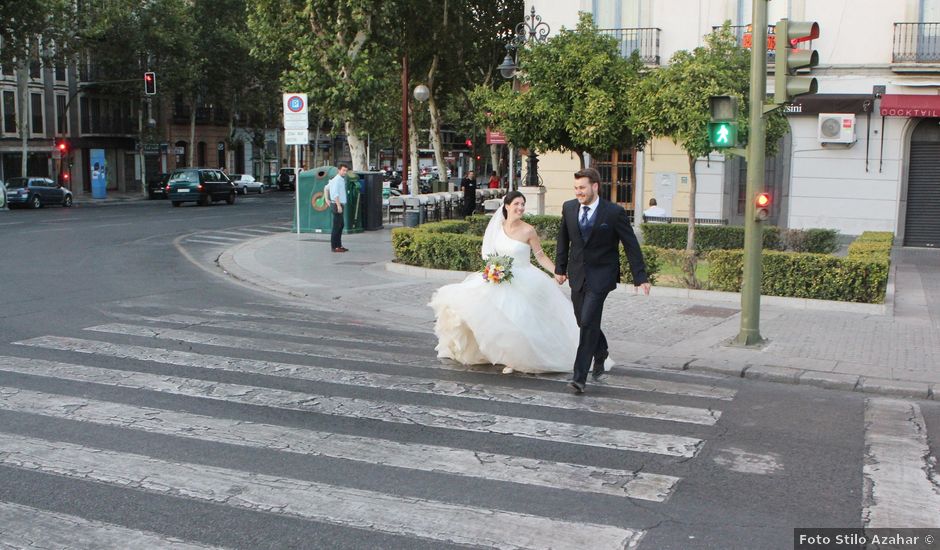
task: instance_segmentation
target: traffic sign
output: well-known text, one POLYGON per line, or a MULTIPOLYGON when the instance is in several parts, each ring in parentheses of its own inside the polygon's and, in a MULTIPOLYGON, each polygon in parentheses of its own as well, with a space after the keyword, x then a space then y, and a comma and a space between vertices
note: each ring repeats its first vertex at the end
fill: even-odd
POLYGON ((283 93, 283 117, 285 129, 306 131, 308 128, 308 111, 307 94, 303 93, 283 93))
POLYGON ((285 145, 309 145, 309 131, 305 128, 303 129, 285 129, 285 145))

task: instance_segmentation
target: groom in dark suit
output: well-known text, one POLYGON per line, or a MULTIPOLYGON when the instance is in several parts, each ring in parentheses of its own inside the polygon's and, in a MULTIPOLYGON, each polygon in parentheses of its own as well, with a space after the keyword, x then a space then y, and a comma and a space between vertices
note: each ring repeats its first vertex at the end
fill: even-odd
POLYGON ((575 173, 575 199, 563 203, 562 220, 557 242, 555 275, 560 285, 569 280, 576 319, 580 330, 580 340, 574 364, 574 376, 569 385, 576 393, 583 393, 592 361, 594 379, 599 380, 604 374, 604 363, 608 356, 608 343, 601 329, 601 321, 604 303, 608 293, 616 288, 619 278, 619 255, 618 246, 622 243, 629 261, 634 283, 648 296, 650 288, 641 249, 623 208, 599 197, 600 176, 597 170, 588 167, 575 173))

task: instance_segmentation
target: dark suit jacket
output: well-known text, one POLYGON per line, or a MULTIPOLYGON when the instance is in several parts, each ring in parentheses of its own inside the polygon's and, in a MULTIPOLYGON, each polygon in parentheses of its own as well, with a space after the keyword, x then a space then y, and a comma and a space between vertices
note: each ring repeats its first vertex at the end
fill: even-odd
POLYGON ((614 290, 619 279, 619 260, 618 245, 623 244, 636 286, 648 281, 643 255, 625 210, 617 204, 601 199, 594 215, 592 230, 586 242, 582 237, 578 222, 581 205, 576 199, 565 202, 562 209, 562 221, 557 241, 556 258, 556 274, 568 276, 570 287, 579 292, 586 284, 588 289, 598 292, 608 292, 614 290))

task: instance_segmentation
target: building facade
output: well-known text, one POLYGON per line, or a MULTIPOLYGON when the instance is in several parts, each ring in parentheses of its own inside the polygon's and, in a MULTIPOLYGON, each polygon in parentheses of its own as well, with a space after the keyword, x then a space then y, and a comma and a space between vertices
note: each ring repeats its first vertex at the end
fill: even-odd
MULTIPOLYGON (((809 46, 819 52, 820 64, 811 73, 819 80, 818 94, 798 98, 785 110, 791 131, 782 139, 777 156, 767 160, 765 185, 774 196, 771 223, 790 228, 830 227, 850 236, 869 230, 895 232, 899 242, 911 246, 940 246, 940 180, 940 0, 780 0, 767 3, 770 25, 782 18, 818 22, 822 33, 809 46)), ((744 42, 751 16, 752 0, 586 0, 559 2, 528 0, 526 10, 533 6, 553 30, 576 26, 579 10, 592 13, 599 28, 617 38, 625 55, 636 49, 650 69, 666 63, 675 51, 700 47, 711 30, 728 20, 744 42)), ((640 152, 611 151, 610 158, 592 159, 606 179, 606 196, 637 212, 653 197, 675 217, 688 216, 689 165, 684 152, 669 140, 656 139, 640 152)), ((741 159, 715 154, 697 160, 696 217, 724 219, 737 224, 744 218, 746 163, 741 159)), ((567 153, 542 153, 539 168, 546 186, 546 211, 559 212, 560 204, 570 196, 571 173, 579 167, 578 159, 567 153)), ((772 93, 773 77, 767 79, 772 93)))

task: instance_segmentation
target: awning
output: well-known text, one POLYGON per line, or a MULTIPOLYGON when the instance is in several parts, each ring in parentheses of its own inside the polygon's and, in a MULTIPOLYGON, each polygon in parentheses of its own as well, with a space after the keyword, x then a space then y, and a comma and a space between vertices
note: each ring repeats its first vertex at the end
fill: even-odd
POLYGON ((885 116, 910 117, 922 117, 927 118, 940 117, 940 95, 895 94, 887 94, 882 97, 880 108, 880 115, 885 116))
POLYGON ((830 113, 842 113, 851 114, 869 112, 873 110, 874 97, 870 94, 810 94, 795 98, 792 102, 784 107, 784 113, 789 115, 830 113))

